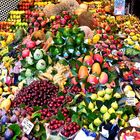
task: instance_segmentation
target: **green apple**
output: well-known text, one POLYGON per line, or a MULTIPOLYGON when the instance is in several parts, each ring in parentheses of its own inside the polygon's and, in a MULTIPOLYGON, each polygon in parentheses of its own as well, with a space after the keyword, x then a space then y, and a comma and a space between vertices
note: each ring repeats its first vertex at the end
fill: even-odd
POLYGON ((108 108, 104 105, 100 108, 100 112, 103 113, 103 114, 107 112, 108 108))
POLYGON ((105 91, 105 93, 111 95, 113 93, 113 89, 111 88, 106 88, 105 91))
POLYGON ((104 98, 105 100, 109 100, 113 97, 111 95, 107 94, 105 94, 104 98))
POLYGON ((33 65, 34 63, 32 58, 30 57, 26 57, 26 61, 29 65, 33 65))
POLYGON ((129 118, 127 114, 123 114, 122 117, 122 118, 124 121, 128 121, 129 118))
POLYGON ((110 115, 107 111, 103 116, 103 120, 106 121, 110 119, 110 115))
POLYGON ((89 97, 94 101, 97 99, 97 94, 93 94, 89 97))
POLYGON ((43 58, 43 53, 40 49, 36 49, 34 53, 34 55, 33 55, 35 60, 39 60, 43 58))
POLYGON ((111 106, 113 108, 116 110, 118 109, 118 103, 116 101, 112 103, 111 106))
POLYGON ((97 94, 98 96, 103 97, 105 94, 105 90, 101 90, 97 92, 97 94))
POLYGON ((36 67, 36 69, 39 70, 45 70, 46 68, 46 64, 45 60, 41 59, 37 62, 36 67))
POLYGON ((92 111, 94 109, 94 105, 91 101, 88 106, 88 108, 92 111))
POLYGON ((99 125, 103 122, 98 118, 97 117, 94 121, 94 125, 97 126, 101 126, 99 125))
POLYGON ((120 93, 116 93, 115 92, 114 97, 118 99, 121 98, 121 94, 120 93))
POLYGON ((112 107, 108 110, 109 114, 111 114, 115 113, 114 107, 113 109, 112 107))
POLYGON ((32 76, 32 72, 30 68, 29 70, 27 67, 25 74, 26 77, 31 77, 32 76))

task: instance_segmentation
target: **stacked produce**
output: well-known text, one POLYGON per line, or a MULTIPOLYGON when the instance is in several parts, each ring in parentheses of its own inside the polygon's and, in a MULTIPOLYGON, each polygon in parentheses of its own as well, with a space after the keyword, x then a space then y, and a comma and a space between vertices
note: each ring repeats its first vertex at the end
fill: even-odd
POLYGON ((79 4, 73 0, 67 2, 63 0, 58 3, 56 1, 46 2, 39 0, 34 1, 30 0, 24 0, 19 3, 19 10, 27 10, 25 11, 11 11, 9 19, 15 21, 15 25, 5 22, 0 24, 2 30, 14 32, 13 34, 11 33, 0 32, 0 58, 1 56, 0 68, 0 139, 13 140, 46 140, 46 133, 48 139, 54 137, 54 139, 73 139, 84 133, 87 135, 84 137, 92 137, 93 140, 102 134, 106 138, 105 131, 109 136, 114 138, 120 129, 125 131, 119 133, 120 139, 126 139, 132 136, 139 140, 138 126, 132 126, 132 129, 128 129, 132 122, 129 120, 135 119, 139 122, 139 117, 135 118, 139 113, 140 97, 140 45, 139 19, 133 16, 110 16, 112 4, 104 2, 100 3, 96 2, 79 4), (111 128, 111 131, 107 131, 111 128))

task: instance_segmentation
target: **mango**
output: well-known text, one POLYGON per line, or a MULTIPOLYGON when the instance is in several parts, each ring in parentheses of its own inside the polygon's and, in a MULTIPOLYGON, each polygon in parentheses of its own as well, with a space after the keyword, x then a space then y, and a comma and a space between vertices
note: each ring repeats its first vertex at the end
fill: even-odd
POLYGON ((86 55, 84 59, 84 63, 85 63, 90 66, 94 63, 94 61, 92 57, 93 56, 87 55, 86 55))
POLYGON ((87 83, 88 82, 91 84, 98 84, 99 82, 98 78, 94 75, 90 74, 87 79, 87 83))
POLYGON ((101 74, 101 69, 100 64, 96 62, 96 64, 95 62, 92 66, 92 73, 95 73, 99 75, 101 74))
POLYGON ((7 99, 3 100, 0 106, 1 109, 5 109, 7 112, 10 108, 11 104, 11 100, 10 99, 7 99))
POLYGON ((83 79, 87 77, 88 77, 89 73, 88 72, 88 68, 85 66, 80 66, 80 68, 78 72, 78 77, 79 79, 83 79))
POLYGON ((103 72, 102 72, 100 76, 99 81, 101 84, 106 84, 108 81, 108 77, 107 73, 103 72))

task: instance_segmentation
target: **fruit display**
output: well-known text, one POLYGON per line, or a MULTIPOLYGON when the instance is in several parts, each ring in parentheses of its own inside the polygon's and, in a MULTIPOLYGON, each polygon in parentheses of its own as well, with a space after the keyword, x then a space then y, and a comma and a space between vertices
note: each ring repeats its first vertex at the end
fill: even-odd
POLYGON ((136 117, 139 124, 140 104, 140 38, 140 30, 139 26, 140 20, 136 17, 132 15, 116 16, 112 15, 112 3, 108 1, 96 2, 98 1, 88 2, 81 2, 74 0, 49 1, 39 0, 21 0, 18 5, 18 9, 9 12, 9 18, 4 22, 0 22, 0 114, 0 140, 39 140, 54 139, 63 140, 96 139, 103 137, 112 140, 116 137, 121 140, 126 140, 130 138, 135 139, 139 139, 139 128, 128 129, 132 126, 132 120, 136 117))

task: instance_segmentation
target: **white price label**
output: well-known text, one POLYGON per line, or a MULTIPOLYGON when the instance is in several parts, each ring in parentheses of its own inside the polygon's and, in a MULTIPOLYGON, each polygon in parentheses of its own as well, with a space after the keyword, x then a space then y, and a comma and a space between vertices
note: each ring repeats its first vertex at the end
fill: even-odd
POLYGON ((136 105, 135 101, 135 97, 127 97, 126 100, 126 105, 133 106, 135 106, 136 105))
POLYGON ((137 63, 136 61, 135 66, 136 68, 140 69, 140 63, 137 63))
POLYGON ((34 124, 26 118, 22 121, 23 130, 25 134, 26 133, 28 136, 32 130, 34 126, 34 124))

